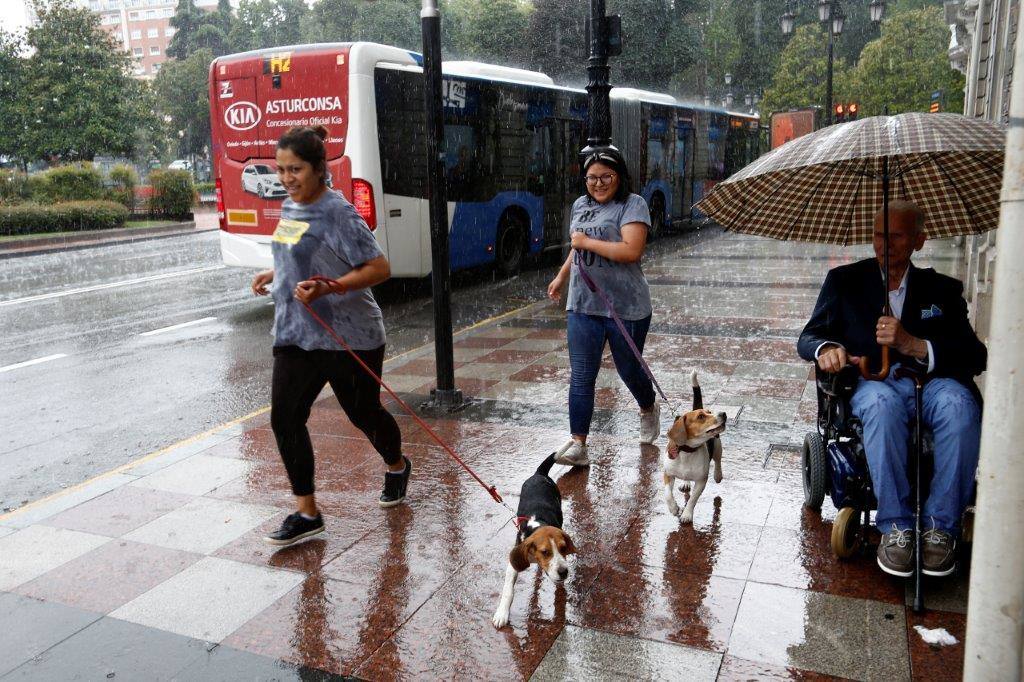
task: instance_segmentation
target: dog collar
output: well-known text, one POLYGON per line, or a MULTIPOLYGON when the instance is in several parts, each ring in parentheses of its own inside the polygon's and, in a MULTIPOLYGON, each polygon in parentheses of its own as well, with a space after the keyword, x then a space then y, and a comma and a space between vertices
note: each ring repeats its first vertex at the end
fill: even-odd
POLYGON ((683 445, 681 445, 676 447, 680 451, 688 453, 692 453, 696 452, 704 446, 699 446, 695 448, 683 445))

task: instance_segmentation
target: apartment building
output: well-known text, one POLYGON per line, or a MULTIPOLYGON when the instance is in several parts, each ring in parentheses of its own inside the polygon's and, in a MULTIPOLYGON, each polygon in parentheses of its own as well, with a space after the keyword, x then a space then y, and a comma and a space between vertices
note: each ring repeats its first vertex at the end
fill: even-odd
MULTIPOLYGON (((89 9, 99 15, 102 27, 113 35, 134 60, 134 74, 141 78, 153 78, 167 59, 166 50, 174 34, 170 21, 176 12, 177 0, 78 0, 78 4, 89 9)), ((194 0, 193 4, 198 8, 212 10, 216 8, 217 0, 194 0)))

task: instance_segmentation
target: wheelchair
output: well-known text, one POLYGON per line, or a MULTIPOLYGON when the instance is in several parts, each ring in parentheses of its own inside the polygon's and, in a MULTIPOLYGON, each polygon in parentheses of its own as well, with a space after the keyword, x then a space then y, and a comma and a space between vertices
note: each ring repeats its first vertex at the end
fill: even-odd
MULTIPOLYGON (((863 427, 859 419, 853 415, 850 401, 858 382, 859 372, 856 367, 847 367, 835 374, 827 374, 816 367, 816 379, 818 406, 816 431, 805 435, 802 451, 802 464, 804 504, 809 509, 820 510, 826 493, 838 511, 831 531, 831 549, 838 559, 848 559, 867 546, 871 512, 878 508, 863 446, 863 427)), ((933 439, 929 430, 922 429, 921 450, 921 465, 922 497, 926 497, 933 458, 933 439)), ((907 454, 913 459, 916 452, 912 432, 907 454)), ((910 461, 908 469, 913 470, 914 462, 910 461)))

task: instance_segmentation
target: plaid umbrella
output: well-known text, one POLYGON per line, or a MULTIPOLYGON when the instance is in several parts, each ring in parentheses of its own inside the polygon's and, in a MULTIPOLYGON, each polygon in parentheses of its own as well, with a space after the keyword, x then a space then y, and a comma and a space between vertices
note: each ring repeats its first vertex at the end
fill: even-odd
POLYGON ((883 179, 888 169, 891 196, 913 202, 924 211, 929 239, 984 232, 997 227, 1004 151, 1005 130, 989 122, 949 113, 909 113, 892 116, 879 116, 831 126, 793 140, 769 152, 719 184, 696 207, 729 230, 780 239, 848 245, 872 241, 874 214, 883 206, 883 179))
MULTIPOLYGON (((927 237, 936 238, 984 232, 997 227, 1006 133, 997 125, 956 114, 908 113, 895 116, 880 116, 828 127, 789 142, 768 153, 716 186, 696 207, 730 230, 772 238, 848 245, 873 241, 874 215, 889 202, 891 194, 916 204, 925 213, 927 237)), ((882 368, 872 374, 865 357, 860 364, 863 377, 882 380, 889 374, 889 347, 882 347, 882 368)), ((883 269, 885 291, 889 291, 888 252, 886 248, 883 269)), ((888 244, 889 223, 887 210, 884 215, 884 242, 888 244)), ((881 304, 885 315, 892 315, 887 295, 881 304)))

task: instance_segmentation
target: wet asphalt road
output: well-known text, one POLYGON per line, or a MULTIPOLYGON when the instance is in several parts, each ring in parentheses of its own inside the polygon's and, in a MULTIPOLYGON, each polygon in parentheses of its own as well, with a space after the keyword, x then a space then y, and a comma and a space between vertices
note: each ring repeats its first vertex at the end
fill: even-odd
MULTIPOLYGON (((0 259, 0 431, 0 512, 6 512, 269 404, 272 306, 248 291, 252 272, 221 265, 217 232, 0 259), (36 364, 10 366, 44 359, 36 364)), ((461 274, 455 278, 452 317, 455 330, 544 298, 545 287, 559 262, 555 253, 514 279, 496 281, 490 273, 461 274)), ((433 322, 429 283, 425 281, 388 282, 376 292, 385 314, 390 357, 432 341, 433 322)), ((691 234, 665 237, 651 248, 663 250, 691 234)))

